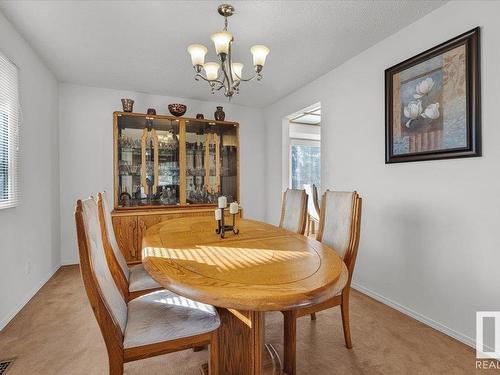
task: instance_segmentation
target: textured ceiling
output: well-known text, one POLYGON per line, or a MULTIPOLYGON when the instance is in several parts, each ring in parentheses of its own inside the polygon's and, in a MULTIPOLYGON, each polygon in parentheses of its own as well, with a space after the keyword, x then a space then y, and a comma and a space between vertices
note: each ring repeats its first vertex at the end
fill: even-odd
MULTIPOLYGON (((112 88, 206 100, 214 99, 205 83, 195 82, 186 45, 197 42, 209 47, 208 60, 216 59, 209 35, 222 28, 223 20, 215 10, 220 2, 203 1, 0 1, 0 9, 45 61, 60 81, 100 87, 112 88)), ((372 45, 445 3, 440 1, 232 1, 237 13, 229 19, 229 29, 235 37, 234 50, 235 60, 245 63, 244 73, 250 74, 252 69, 249 47, 254 44, 265 44, 272 49, 263 72, 264 78, 260 83, 254 82, 242 85, 240 94, 233 101, 239 104, 251 106, 264 106, 270 104, 330 70, 372 45)))

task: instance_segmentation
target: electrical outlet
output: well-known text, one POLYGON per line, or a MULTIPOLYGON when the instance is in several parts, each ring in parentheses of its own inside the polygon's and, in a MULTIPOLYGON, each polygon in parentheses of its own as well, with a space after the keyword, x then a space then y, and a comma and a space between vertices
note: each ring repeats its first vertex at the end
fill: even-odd
POLYGON ((29 259, 26 263, 25 270, 25 271, 28 276, 31 272, 31 262, 29 259))

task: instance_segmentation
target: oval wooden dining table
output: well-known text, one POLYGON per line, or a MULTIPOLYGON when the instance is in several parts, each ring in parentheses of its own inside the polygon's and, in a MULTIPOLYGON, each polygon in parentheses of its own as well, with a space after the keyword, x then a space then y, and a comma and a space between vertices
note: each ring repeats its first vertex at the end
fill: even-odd
MULTIPOLYGON (((215 233, 216 221, 207 217, 187 217, 160 222, 147 230, 142 243, 142 260, 145 268, 156 281, 166 288, 184 297, 216 306, 221 319, 219 334, 219 375, 258 375, 266 373, 282 373, 281 362, 285 373, 295 374, 295 353, 286 347, 286 342, 296 337, 285 337, 284 358, 282 363, 274 347, 265 345, 265 311, 291 311, 326 301, 334 295, 336 282, 342 270, 342 260, 332 249, 310 238, 258 221, 238 219, 236 224, 240 232, 236 235, 231 232, 223 239, 215 233), (266 346, 272 359, 271 369, 262 370, 266 346)), ((295 335, 295 330, 285 328, 285 334, 295 335)))

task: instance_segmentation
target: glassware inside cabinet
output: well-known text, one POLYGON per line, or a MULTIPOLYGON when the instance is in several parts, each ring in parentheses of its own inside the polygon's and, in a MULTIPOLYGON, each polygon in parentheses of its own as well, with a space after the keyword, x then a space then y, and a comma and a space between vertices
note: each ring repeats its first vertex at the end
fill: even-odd
POLYGON ((118 203, 119 207, 174 205, 179 204, 179 121, 147 116, 129 115, 122 115, 117 118, 118 122, 118 203))

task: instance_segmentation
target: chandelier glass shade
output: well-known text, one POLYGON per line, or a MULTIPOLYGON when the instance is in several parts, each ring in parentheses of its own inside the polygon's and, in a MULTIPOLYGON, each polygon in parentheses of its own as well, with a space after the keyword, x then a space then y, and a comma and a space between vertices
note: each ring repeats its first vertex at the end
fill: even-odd
POLYGON ((208 50, 205 46, 197 44, 193 44, 188 47, 188 52, 190 53, 192 61, 193 66, 198 65, 203 65, 204 63, 206 53, 207 55, 208 50))
POLYGON ((205 62, 205 57, 208 51, 206 46, 199 44, 192 44, 188 46, 187 50, 191 57, 191 61, 195 72, 195 80, 203 80, 209 83, 212 93, 223 89, 224 95, 230 99, 235 94, 239 93, 239 86, 241 82, 247 82, 257 78, 259 82, 262 78, 262 70, 270 50, 265 45, 255 45, 251 47, 250 51, 253 57, 253 62, 255 74, 247 78, 243 78, 243 64, 238 62, 232 62, 231 50, 234 39, 232 34, 227 31, 228 23, 226 19, 234 13, 234 7, 228 4, 223 4, 218 7, 219 14, 223 16, 225 21, 223 30, 212 34, 211 37, 219 62, 205 62))

